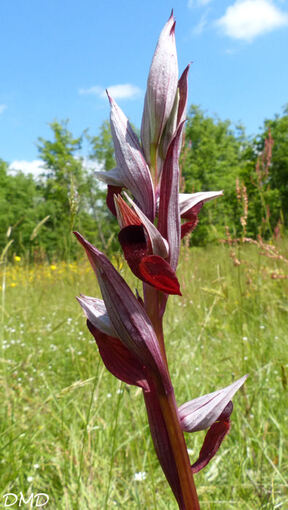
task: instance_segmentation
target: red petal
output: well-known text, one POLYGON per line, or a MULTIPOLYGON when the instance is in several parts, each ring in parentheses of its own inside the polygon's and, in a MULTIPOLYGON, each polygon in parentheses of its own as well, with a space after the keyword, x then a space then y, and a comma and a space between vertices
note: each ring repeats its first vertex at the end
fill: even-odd
POLYGON ((199 219, 197 214, 193 215, 191 215, 192 221, 187 222, 181 225, 181 239, 189 233, 190 233, 195 229, 198 224, 199 219))
POLYGON ((209 429, 205 437, 203 445, 200 452, 198 460, 191 466, 193 473, 197 473, 206 466, 217 452, 224 438, 230 429, 230 420, 226 421, 218 421, 213 424, 209 429))
POLYGON ((101 357, 107 369, 117 378, 130 385, 135 385, 149 391, 149 386, 146 379, 143 367, 137 359, 122 343, 118 338, 112 337, 105 334, 93 326, 91 322, 87 319, 87 324, 88 328, 94 337, 98 346, 101 357))
POLYGON ((117 203, 118 208, 117 206, 118 211, 117 212, 119 216, 118 221, 121 227, 123 228, 127 226, 134 225, 142 225, 141 221, 137 215, 126 203, 122 198, 121 196, 117 196, 115 199, 117 203))
POLYGON ((132 272, 140 279, 167 294, 176 294, 181 295, 179 282, 174 272, 168 262, 158 255, 148 255, 148 250, 144 227, 141 225, 131 225, 122 229, 118 236, 121 245, 126 259, 132 272))
POLYGON ((126 260, 131 270, 139 279, 143 279, 141 274, 139 271, 139 265, 141 260, 148 252, 147 243, 144 228, 142 225, 131 225, 126 227, 125 227, 119 232, 118 237, 120 243, 126 260))
POLYGON ((173 294, 182 295, 180 289, 179 282, 174 272, 168 262, 165 261, 162 257, 155 255, 149 255, 144 257, 143 257, 139 265, 139 270, 142 276, 143 280, 156 288, 167 294, 173 294))
POLYGON ((229 421, 230 416, 233 410, 233 402, 230 400, 226 406, 223 410, 220 416, 218 417, 217 421, 229 421))
POLYGON ((118 195, 119 194, 120 194, 123 188, 124 187, 109 185, 108 184, 107 189, 106 204, 113 215, 116 216, 116 211, 114 201, 114 194, 118 195))
POLYGON ((203 206, 204 202, 202 201, 195 205, 190 209, 181 215, 181 219, 182 218, 193 220, 193 219, 196 214, 196 217, 201 210, 203 206))

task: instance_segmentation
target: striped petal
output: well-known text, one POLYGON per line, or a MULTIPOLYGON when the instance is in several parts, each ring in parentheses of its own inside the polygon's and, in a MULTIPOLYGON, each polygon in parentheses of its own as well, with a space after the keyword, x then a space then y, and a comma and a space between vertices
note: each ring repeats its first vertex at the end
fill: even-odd
POLYGON ((151 64, 148 78, 141 129, 141 139, 144 152, 147 162, 150 163, 150 153, 152 144, 156 147, 159 142, 165 126, 167 122, 173 107, 178 84, 178 67, 176 46, 175 39, 175 20, 172 12, 160 35, 151 64))
POLYGON ((81 294, 77 299, 83 310, 85 315, 89 321, 92 325, 103 333, 107 335, 114 336, 116 337, 117 335, 107 312, 106 307, 103 300, 101 299, 83 295, 81 294))
POLYGON ((218 197, 223 195, 223 191, 212 191, 210 192, 199 192, 191 194, 184 194, 180 193, 179 196, 180 215, 184 218, 189 218, 189 214, 193 212, 200 212, 195 210, 196 206, 201 203, 204 203, 218 197))
POLYGON ((217 420, 236 392, 244 383, 248 376, 246 375, 241 378, 230 385, 224 388, 197 398, 182 405, 178 409, 181 426, 184 431, 193 432, 203 430, 208 428, 217 420))
POLYGON ((127 118, 113 99, 108 95, 110 103, 111 109, 110 117, 111 129, 115 151, 115 156, 118 168, 120 172, 120 180, 124 186, 130 190, 140 207, 149 218, 153 221, 155 214, 155 201, 153 185, 150 170, 143 155, 137 136, 134 132, 127 118))

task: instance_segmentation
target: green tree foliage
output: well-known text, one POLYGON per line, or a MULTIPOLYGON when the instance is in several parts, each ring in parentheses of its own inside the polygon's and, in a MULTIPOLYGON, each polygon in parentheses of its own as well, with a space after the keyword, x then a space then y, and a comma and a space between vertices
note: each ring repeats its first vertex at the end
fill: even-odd
POLYGON ((107 249, 111 235, 111 218, 103 206, 105 195, 93 173, 85 168, 84 161, 80 154, 83 143, 84 135, 76 139, 68 129, 67 121, 61 123, 55 122, 50 125, 53 135, 53 141, 40 139, 38 147, 40 155, 45 163, 46 170, 42 184, 42 194, 49 205, 49 211, 51 215, 51 223, 46 225, 46 229, 50 228, 49 233, 52 243, 57 246, 57 251, 61 256, 74 255, 78 247, 71 235, 72 229, 81 230, 91 240, 97 242, 98 247, 107 249))
POLYGON ((36 225, 41 218, 41 197, 39 194, 36 183, 33 179, 32 175, 27 176, 20 172, 13 176, 8 174, 8 164, 0 160, 0 251, 2 251, 8 240, 7 235, 8 229, 11 229, 8 239, 13 239, 13 245, 10 251, 18 254, 23 252, 24 248, 30 243, 30 238, 36 225))
POLYGON ((83 137, 74 138, 68 128, 68 121, 61 122, 63 123, 54 122, 50 124, 53 136, 52 141, 39 138, 38 148, 41 159, 44 161, 45 169, 41 183, 41 194, 47 207, 47 212, 50 216, 50 220, 45 224, 46 235, 49 240, 49 245, 54 247, 55 251, 66 257, 70 254, 73 245, 71 242, 71 230, 78 227, 79 221, 83 220, 83 213, 85 213, 85 193, 86 189, 85 172, 82 159, 79 155, 82 147, 83 137))
POLYGON ((61 257, 65 259, 76 256, 78 249, 78 244, 71 233, 73 229, 80 230, 101 249, 107 248, 111 239, 111 218, 103 206, 105 195, 104 191, 99 188, 98 183, 92 172, 85 167, 83 159, 80 155, 84 136, 74 138, 66 122, 54 122, 50 124, 52 135, 50 140, 40 138, 38 145, 40 156, 44 163, 44 170, 41 178, 35 181, 31 175, 27 176, 20 172, 15 175, 8 175, 8 165, 4 162, 0 162, 0 247, 4 247, 7 241, 5 232, 12 226, 11 236, 14 240, 13 245, 13 253, 24 254, 31 259, 42 259, 46 257, 50 260, 61 257), (37 231, 37 237, 34 229, 46 216, 50 216, 37 231))
POLYGON ((269 209, 271 227, 274 229, 281 215, 286 229, 288 224, 288 105, 284 108, 282 116, 277 115, 271 120, 267 119, 264 123, 263 130, 260 136, 255 139, 253 149, 256 156, 260 153, 265 153, 265 142, 271 135, 272 143, 272 156, 270 161, 268 161, 266 176, 262 183, 263 194, 266 194, 265 198, 265 202, 269 209))

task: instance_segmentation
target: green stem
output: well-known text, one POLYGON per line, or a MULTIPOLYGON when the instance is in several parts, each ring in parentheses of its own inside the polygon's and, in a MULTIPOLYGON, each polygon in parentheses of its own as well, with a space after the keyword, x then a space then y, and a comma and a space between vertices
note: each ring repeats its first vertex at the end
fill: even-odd
POLYGON ((150 161, 151 161, 150 165, 150 169, 154 188, 155 191, 157 187, 157 145, 153 144, 152 143, 150 150, 150 161))

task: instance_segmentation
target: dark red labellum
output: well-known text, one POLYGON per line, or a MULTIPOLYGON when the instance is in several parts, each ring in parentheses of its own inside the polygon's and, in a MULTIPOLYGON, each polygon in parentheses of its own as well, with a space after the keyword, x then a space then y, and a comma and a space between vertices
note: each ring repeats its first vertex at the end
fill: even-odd
POLYGON ((206 435, 200 452, 199 457, 195 463, 191 467, 193 473, 197 473, 207 465, 217 452, 224 438, 230 430, 231 424, 230 420, 230 416, 233 410, 233 404, 231 400, 222 412, 217 420, 209 429, 206 435))
POLYGON ((159 290, 168 294, 172 294, 181 295, 180 287, 179 282, 169 263, 165 261, 162 257, 154 255, 150 255, 145 257, 141 260, 139 269, 142 275, 142 279, 159 290))
POLYGON ((181 295, 179 282, 174 272, 168 262, 158 255, 150 255, 145 231, 143 225, 132 225, 122 228, 118 236, 125 258, 131 270, 139 279, 168 294, 176 294, 181 295))
MULTIPOLYGON (((196 227, 198 224, 199 219, 197 214, 194 214, 192 220, 181 225, 181 239, 187 235, 189 233, 193 232, 193 231, 196 227)), ((192 214, 190 217, 191 218, 192 214)))

